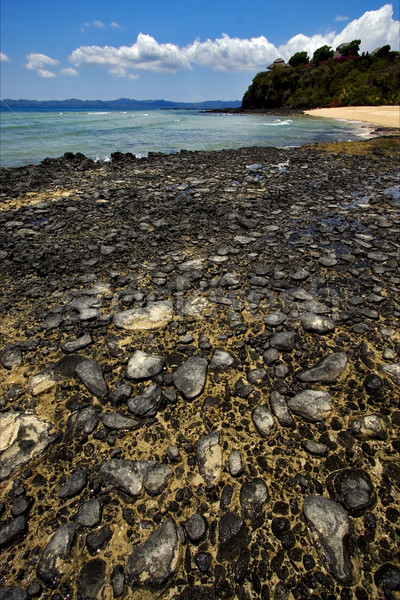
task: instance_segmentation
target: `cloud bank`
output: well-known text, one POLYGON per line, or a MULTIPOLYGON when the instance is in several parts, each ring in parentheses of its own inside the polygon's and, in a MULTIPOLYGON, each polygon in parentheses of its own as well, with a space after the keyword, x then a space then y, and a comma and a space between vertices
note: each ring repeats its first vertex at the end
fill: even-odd
MULTIPOLYGON (((232 38, 225 34, 219 39, 202 41, 197 40, 187 46, 183 47, 170 43, 159 44, 152 36, 140 33, 135 43, 130 46, 82 46, 73 51, 69 59, 76 66, 98 66, 107 68, 111 74, 123 77, 132 77, 131 71, 152 71, 173 73, 180 69, 190 69, 196 65, 219 71, 233 72, 238 71, 256 71, 264 68, 278 56, 287 60, 296 52, 306 50, 311 56, 316 49, 326 44, 335 48, 340 44, 358 38, 362 40, 361 51, 372 51, 377 47, 388 44, 394 49, 399 49, 398 22, 393 20, 393 5, 387 4, 378 10, 366 12, 358 19, 352 21, 340 33, 330 32, 324 35, 305 36, 301 33, 291 38, 286 44, 276 47, 264 36, 248 39, 232 38)), ((336 19, 345 20, 344 16, 336 19)))

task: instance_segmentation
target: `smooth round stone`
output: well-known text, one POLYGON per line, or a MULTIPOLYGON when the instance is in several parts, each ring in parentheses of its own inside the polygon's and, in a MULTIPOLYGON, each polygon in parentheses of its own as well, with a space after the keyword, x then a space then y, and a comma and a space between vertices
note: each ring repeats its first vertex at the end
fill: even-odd
POLYGON ((260 518, 262 513, 262 510, 269 498, 268 489, 264 481, 259 478, 252 479, 254 480, 244 482, 240 490, 240 502, 242 510, 242 516, 251 520, 256 520, 260 518))
POLYGON ((327 383, 336 381, 345 368, 348 360, 346 353, 342 352, 333 353, 325 357, 315 366, 297 374, 297 378, 301 381, 306 382, 325 382, 327 383))
POLYGON ((381 415, 377 414, 372 414, 358 417, 350 421, 349 427, 351 432, 358 437, 384 440, 387 436, 387 426, 385 421, 381 415))
POLYGON ((327 392, 315 390, 306 390, 288 400, 288 406, 291 411, 307 420, 311 422, 317 422, 326 419, 330 414, 332 410, 331 396, 327 392))
POLYGON ((361 515, 375 504, 376 498, 375 490, 370 477, 365 471, 354 469, 344 469, 328 479, 327 485, 330 495, 339 501, 349 513, 352 517, 357 517, 361 515))
POLYGON ((372 393, 377 391, 382 387, 383 383, 383 381, 381 377, 375 374, 369 374, 364 380, 364 386, 367 391, 372 393))
POLYGON ((128 362, 126 376, 131 379, 138 380, 151 378, 159 373, 163 369, 165 361, 163 357, 158 355, 151 355, 140 350, 136 350, 128 362))
POLYGON ((285 322, 287 318, 288 317, 284 314, 280 312, 272 312, 265 316, 264 318, 264 322, 268 325, 272 327, 278 326, 285 322))
POLYGON ((206 524, 205 520, 201 515, 196 513, 186 522, 185 526, 185 530, 188 537, 191 542, 196 543, 202 539, 205 534, 206 530, 206 524))
POLYGON ((290 352, 293 350, 296 338, 296 331, 286 331, 284 332, 280 332, 274 335, 270 343, 272 348, 274 348, 280 351, 286 352, 290 352))
POLYGON ((271 410, 274 415, 277 419, 280 425, 284 427, 294 427, 295 423, 294 419, 291 415, 287 404, 285 400, 281 394, 275 391, 272 391, 270 397, 270 404, 271 410))
POLYGON ((216 349, 213 354, 210 363, 210 368, 228 368, 234 366, 235 362, 235 359, 230 352, 225 351, 220 349, 216 349))
POLYGON ((244 467, 240 451, 238 450, 232 450, 229 456, 228 462, 228 466, 230 474, 234 477, 236 477, 242 473, 244 469, 244 467))
POLYGON ((302 315, 301 320, 303 327, 306 331, 314 333, 323 334, 333 331, 335 328, 335 322, 331 319, 324 316, 306 312, 302 315))
POLYGON ((328 448, 325 444, 316 442, 311 440, 303 440, 301 444, 302 446, 309 454, 317 456, 325 456, 328 452, 328 448))
POLYGON ((194 357, 189 359, 173 373, 173 380, 176 387, 187 400, 193 399, 202 393, 206 382, 208 362, 207 359, 200 357, 194 357))
POLYGON ((93 527, 99 523, 101 519, 101 507, 100 502, 96 499, 90 499, 81 506, 76 519, 76 523, 82 526, 89 527, 93 527))
POLYGON ((268 408, 264 405, 259 405, 252 411, 252 419, 255 426, 258 432, 264 437, 268 436, 271 433, 275 426, 275 421, 271 413, 268 408))

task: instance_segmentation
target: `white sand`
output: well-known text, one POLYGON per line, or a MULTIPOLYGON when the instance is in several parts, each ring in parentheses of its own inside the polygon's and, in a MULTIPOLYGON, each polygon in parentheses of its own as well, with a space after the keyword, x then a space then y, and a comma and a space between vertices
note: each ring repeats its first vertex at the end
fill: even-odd
POLYGON ((316 109, 304 111, 304 113, 312 116, 336 119, 342 119, 352 121, 360 121, 369 123, 374 125, 392 128, 400 128, 400 106, 362 106, 360 107, 346 107, 328 108, 316 109))

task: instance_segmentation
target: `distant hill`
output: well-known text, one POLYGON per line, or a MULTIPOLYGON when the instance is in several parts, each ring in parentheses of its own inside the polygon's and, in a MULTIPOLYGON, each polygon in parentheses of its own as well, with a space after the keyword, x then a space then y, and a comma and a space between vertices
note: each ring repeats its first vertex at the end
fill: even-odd
POLYGON ((279 58, 264 71, 257 74, 242 100, 242 109, 268 109, 281 107, 296 108, 315 108, 319 107, 400 104, 400 53, 391 51, 389 45, 375 50, 372 54, 364 53, 360 56, 358 51, 361 40, 353 40, 352 42, 339 46, 335 52, 327 45, 315 51, 312 61, 305 52, 299 52, 289 59, 289 65, 279 58))
POLYGON ((91 110, 95 109, 100 110, 143 110, 166 109, 201 109, 235 108, 241 106, 241 101, 208 101, 196 103, 173 102, 164 100, 147 100, 141 101, 133 99, 123 98, 111 101, 70 99, 64 100, 52 100, 42 101, 21 99, 17 100, 9 99, 0 100, 0 109, 5 110, 9 108, 14 109, 46 109, 63 110, 72 109, 91 110))

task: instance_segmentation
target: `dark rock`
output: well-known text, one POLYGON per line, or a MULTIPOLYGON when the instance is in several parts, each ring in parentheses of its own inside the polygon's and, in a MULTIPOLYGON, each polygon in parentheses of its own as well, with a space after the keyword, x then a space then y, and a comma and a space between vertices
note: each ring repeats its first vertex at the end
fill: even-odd
POLYGON ((302 448, 306 450, 309 454, 317 456, 325 456, 328 452, 328 446, 322 443, 319 443, 312 440, 303 440, 301 444, 302 448))
POLYGON ((241 583, 245 580, 250 560, 250 552, 248 548, 242 548, 239 555, 234 568, 234 578, 237 583, 241 583))
POLYGON ((351 528, 349 519, 344 509, 337 503, 321 496, 307 496, 304 502, 303 509, 305 517, 313 539, 325 562, 328 570, 341 585, 354 585, 359 578, 356 562, 352 563, 351 548, 351 528))
POLYGON ((21 366, 22 360, 22 355, 21 351, 19 347, 13 344, 7 344, 3 350, 0 355, 0 361, 3 367, 10 370, 15 367, 21 366))
POLYGON ((86 485, 87 481, 87 473, 79 466, 74 472, 71 477, 61 488, 58 493, 59 497, 63 499, 71 498, 78 494, 86 485))
POLYGON ((287 331, 285 332, 280 332, 274 335, 270 343, 271 347, 283 352, 290 352, 293 350, 296 338, 296 331, 287 331))
POLYGON ((274 415, 277 419, 280 425, 284 427, 295 427, 295 422, 289 411, 288 405, 282 395, 275 391, 270 393, 270 404, 271 410, 274 415))
MULTIPOLYGON (((391 563, 387 563, 378 568, 374 576, 374 579, 377 586, 382 587, 384 591, 390 590, 391 591, 400 591, 400 569, 391 563)), ((386 593, 384 593, 385 597, 390 598, 386 593)))
POLYGON ((8 519, 4 521, 0 522, 0 549, 18 543, 23 535, 27 529, 27 523, 26 519, 22 514, 14 519, 8 519))
POLYGON ((175 385, 184 397, 185 399, 190 400, 201 394, 204 389, 206 381, 208 361, 204 358, 200 357, 194 357, 189 359, 173 373, 173 380, 175 385))
POLYGON ((232 512, 228 512, 220 518, 219 527, 219 539, 218 554, 220 559, 225 560, 231 560, 238 555, 242 547, 246 547, 248 534, 244 521, 238 514, 232 512))
POLYGON ((15 517, 27 513, 32 505, 33 499, 29 497, 28 498, 25 494, 21 494, 23 495, 17 497, 13 503, 11 511, 12 516, 15 517))
POLYGON ((212 563, 212 559, 211 554, 210 554, 206 552, 200 552, 196 554, 195 553, 194 560, 197 567, 202 573, 206 573, 210 568, 212 563))
POLYGON ((132 387, 128 384, 122 384, 115 389, 110 395, 110 399, 111 403, 115 405, 119 405, 125 402, 131 397, 132 393, 132 387))
POLYGON ((350 469, 345 469, 329 476, 327 483, 328 490, 333 500, 341 503, 351 516, 356 517, 361 516, 364 512, 375 504, 376 498, 376 494, 371 480, 368 474, 362 470, 350 469))
POLYGON ((347 363, 347 355, 343 352, 339 352, 337 353, 333 353, 323 358, 316 366, 297 374, 297 378, 301 381, 306 382, 324 382, 326 383, 335 382, 343 371, 347 363))
POLYGON ((90 499, 81 506, 78 512, 76 519, 76 524, 81 526, 88 527, 93 527, 99 523, 101 519, 101 507, 100 502, 96 499, 90 499))
POLYGON ((153 417, 156 415, 161 403, 162 398, 161 393, 161 388, 157 383, 146 388, 144 392, 128 400, 128 408, 137 418, 148 418, 153 417))
POLYGON ((93 340, 89 334, 83 334, 79 339, 69 341, 64 343, 61 347, 63 351, 69 353, 73 353, 82 349, 86 347, 91 344, 93 340))
POLYGON ((140 421, 125 416, 118 413, 107 413, 101 415, 100 418, 104 425, 108 428, 112 430, 132 430, 137 429, 140 425, 140 421))
POLYGON ((62 561, 69 558, 75 536, 75 525, 67 523, 58 528, 46 546, 42 554, 37 567, 37 576, 43 581, 49 585, 54 587, 57 585, 62 572, 62 561))
POLYGON ((99 365, 93 360, 86 359, 78 364, 76 368, 76 373, 91 393, 92 392, 98 399, 103 400, 106 395, 108 390, 107 385, 103 377, 102 371, 99 365))
POLYGON ((263 508, 269 498, 268 489, 264 481, 259 478, 252 479, 254 480, 244 482, 240 490, 240 501, 243 518, 258 522, 262 521, 262 514, 263 508))
POLYGON ((0 600, 28 600, 28 595, 26 591, 20 588, 6 586, 1 588, 0 589, 0 600))
POLYGON ((105 561, 99 558, 96 558, 86 562, 80 571, 77 579, 76 588, 78 598, 83 600, 90 599, 97 599, 105 581, 106 565, 105 561))
POLYGON ((114 569, 111 577, 113 589, 113 594, 115 598, 122 596, 124 592, 125 584, 125 575, 123 567, 121 565, 117 565, 114 569))
POLYGON ((126 575, 128 583, 134 590, 136 586, 159 587, 166 583, 176 570, 178 566, 181 550, 179 538, 174 522, 169 518, 144 542, 135 547, 127 562, 126 569, 126 575))
POLYGON ((168 480, 172 474, 172 470, 166 465, 152 461, 137 461, 117 459, 112 459, 102 465, 100 469, 99 474, 105 483, 132 496, 137 496, 142 493, 143 487, 150 495, 157 495, 166 487, 168 480))
POLYGON ((383 381, 381 377, 375 374, 369 374, 364 380, 364 386, 368 393, 374 393, 378 391, 382 386, 383 385, 383 381))
POLYGON ((86 537, 86 544, 90 554, 94 555, 101 549, 105 547, 111 539, 113 534, 109 526, 105 525, 98 530, 88 534, 86 537))
POLYGON ((205 520, 201 515, 196 513, 186 522, 185 526, 185 530, 188 537, 190 541, 194 543, 198 543, 202 539, 205 534, 206 530, 206 524, 205 520))
POLYGON ((331 319, 327 317, 309 312, 308 314, 307 312, 302 315, 301 320, 303 328, 308 332, 323 334, 333 331, 335 328, 335 322, 331 319))

